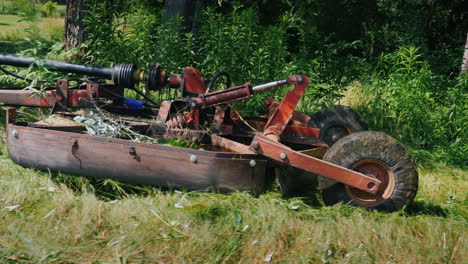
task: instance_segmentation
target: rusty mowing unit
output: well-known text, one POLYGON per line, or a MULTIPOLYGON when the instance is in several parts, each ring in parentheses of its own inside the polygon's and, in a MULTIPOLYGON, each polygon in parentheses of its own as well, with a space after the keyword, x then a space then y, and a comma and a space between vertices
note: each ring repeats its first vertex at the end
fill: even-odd
MULTIPOLYGON (((5 87, 0 88, 0 102, 7 106, 7 148, 11 159, 21 166, 70 173, 84 176, 115 179, 131 183, 199 190, 213 189, 224 192, 239 190, 260 194, 278 177, 281 192, 286 195, 304 195, 319 188, 325 205, 332 205, 340 202, 372 209, 391 211, 399 210, 414 200, 418 186, 418 174, 409 152, 396 140, 382 133, 369 131, 365 122, 356 112, 345 106, 329 107, 309 116, 294 110, 309 87, 309 78, 304 75, 297 75, 259 85, 248 83, 231 87, 229 74, 222 71, 210 79, 203 78, 195 68, 186 67, 181 74, 165 74, 159 64, 150 64, 147 70, 143 71, 133 64, 119 64, 111 68, 105 68, 0 54, 0 65, 31 67, 38 65, 52 71, 75 74, 84 77, 58 79, 42 90, 5 87), (76 123, 20 122, 16 110, 17 106, 51 108, 54 115, 76 120, 84 117, 81 109, 113 117, 113 125, 124 127, 145 141, 131 137, 111 137, 90 131, 86 125, 76 123), (264 116, 244 116, 231 108, 230 103, 253 98, 260 90, 273 89, 279 86, 291 87, 281 102, 265 97, 265 104, 268 114, 264 116), (176 98, 153 100, 149 93, 164 95, 177 94, 176 98), (140 95, 141 101, 125 97, 126 88, 140 95), (188 145, 154 144, 174 140, 183 140, 188 145), (134 87, 140 83, 144 85, 145 93, 134 87), (220 86, 225 89, 213 89, 220 86)), ((26 79, 4 68, 0 67, 3 73, 26 79)))

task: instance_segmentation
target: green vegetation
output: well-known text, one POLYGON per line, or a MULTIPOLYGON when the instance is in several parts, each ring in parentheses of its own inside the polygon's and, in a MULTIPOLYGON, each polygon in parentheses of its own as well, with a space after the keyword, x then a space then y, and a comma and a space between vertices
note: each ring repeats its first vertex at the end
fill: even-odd
MULTIPOLYGON (((0 140, 0 262, 74 263, 256 263, 269 261, 275 263, 466 263, 467 205, 467 107, 468 75, 458 75, 465 35, 456 35, 463 23, 452 25, 450 21, 459 21, 464 16, 454 7, 460 0, 442 5, 435 1, 345 1, 303 1, 304 7, 289 6, 289 1, 245 1, 244 5, 217 0, 204 9, 196 32, 183 30, 180 19, 171 22, 163 21, 161 1, 113 1, 118 8, 107 5, 109 1, 93 1, 87 20, 89 40, 79 48, 66 52, 60 42, 63 32, 63 6, 52 7, 44 1, 31 5, 32 1, 3 1, 0 6, 0 31, 0 52, 83 62, 106 66, 122 62, 132 62, 141 65, 157 61, 169 72, 179 72, 183 66, 195 66, 208 78, 220 71, 230 71, 234 86, 249 81, 255 84, 280 79, 292 74, 303 73, 311 77, 312 82, 298 110, 309 114, 338 102, 353 107, 365 117, 372 130, 383 131, 401 140, 410 150, 417 162, 420 175, 420 187, 414 204, 402 211, 391 214, 367 211, 342 205, 327 207, 297 198, 283 199, 276 189, 256 197, 244 193, 222 194, 168 190, 22 168, 8 158, 3 135, 0 140)), ((281 99, 287 89, 278 89, 274 93, 264 92, 252 100, 234 106, 249 113, 262 113, 263 98, 267 95, 281 99)), ((29 69, 13 70, 30 78, 56 77, 29 69)), ((0 74, 0 85, 30 85, 0 74)), ((21 118, 48 114, 21 109, 21 118)), ((172 96, 167 94, 150 93, 155 100, 172 96)))
POLYGON ((49 1, 42 4, 37 1, 23 0, 0 0, 0 51, 3 53, 16 53, 26 49, 36 48, 41 48, 41 43, 47 43, 45 46, 49 48, 56 42, 61 41, 63 37, 64 28, 64 21, 63 17, 65 13, 65 6, 56 4, 49 1))
MULTIPOLYGON (((55 18, 51 17, 45 18, 41 18, 30 20, 14 15, 0 15, 0 43, 8 42, 23 47, 31 47, 37 45, 34 43, 26 43, 37 40, 51 43, 62 40, 63 35, 63 18, 55 18)), ((20 48, 17 48, 18 51, 20 48)))
POLYGON ((58 5, 56 2, 48 0, 0 0, 0 14, 9 14, 25 16, 31 16, 40 15, 46 17, 54 16, 55 17, 62 17, 65 15, 66 7, 63 5, 58 5))

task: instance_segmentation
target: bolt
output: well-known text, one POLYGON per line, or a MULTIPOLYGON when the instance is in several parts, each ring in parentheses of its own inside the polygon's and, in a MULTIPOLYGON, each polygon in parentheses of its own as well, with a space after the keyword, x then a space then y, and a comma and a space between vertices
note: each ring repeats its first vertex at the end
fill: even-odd
POLYGON ((192 101, 194 102, 191 102, 191 106, 194 107, 196 107, 197 103, 196 105, 196 102, 192 101))
POLYGON ((136 151, 135 147, 131 147, 129 151, 129 154, 133 156, 136 156, 136 151))
POLYGON ((285 152, 281 152, 280 155, 281 159, 285 160, 287 158, 287 154, 285 152))
POLYGON ((18 139, 19 136, 17 130, 13 130, 12 133, 13 137, 16 139, 18 139))
POLYGON ((298 83, 302 83, 303 79, 302 76, 298 75, 297 77, 297 81, 298 83))
POLYGON ((190 157, 190 161, 194 163, 197 163, 197 156, 195 155, 191 155, 190 157))
POLYGON ((258 141, 254 141, 252 144, 253 149, 258 149, 259 148, 259 144, 258 141))
POLYGON ((252 159, 250 162, 250 166, 253 167, 257 166, 256 165, 256 161, 252 159))
POLYGON ((368 189, 372 190, 374 188, 375 184, 373 182, 369 182, 367 185, 368 189))

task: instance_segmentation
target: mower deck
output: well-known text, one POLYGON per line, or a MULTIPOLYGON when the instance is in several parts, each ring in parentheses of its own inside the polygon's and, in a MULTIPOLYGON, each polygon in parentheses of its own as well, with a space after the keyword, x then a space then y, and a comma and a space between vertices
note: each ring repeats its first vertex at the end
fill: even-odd
MULTIPOLYGON (((260 155, 249 152, 241 153, 201 150, 154 144, 144 143, 121 139, 114 139, 88 135, 45 127, 39 128, 31 127, 26 124, 20 124, 8 123, 7 128, 7 144, 8 152, 12 160, 18 164, 25 167, 56 171, 93 177, 116 179, 131 183, 180 188, 191 190, 205 190, 214 189, 220 191, 242 190, 258 194, 264 191, 269 178, 274 174, 267 175, 268 160, 260 155)), ((73 126, 66 129, 73 130, 73 126)))

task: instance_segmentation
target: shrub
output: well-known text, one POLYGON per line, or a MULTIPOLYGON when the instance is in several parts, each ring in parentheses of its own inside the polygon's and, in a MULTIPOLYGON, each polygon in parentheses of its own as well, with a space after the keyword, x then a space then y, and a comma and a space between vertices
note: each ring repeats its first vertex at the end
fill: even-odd
POLYGON ((458 162, 466 155, 466 133, 467 113, 466 104, 467 76, 461 76, 455 81, 433 74, 429 68, 429 64, 422 59, 418 48, 412 46, 403 47, 392 53, 385 54, 380 57, 368 84, 364 86, 364 94, 370 98, 361 108, 372 128, 386 131, 393 135, 410 144, 428 149, 437 149, 450 152, 452 157, 458 162))
POLYGON ((41 10, 42 16, 45 17, 51 17, 56 15, 57 7, 57 3, 53 2, 49 0, 50 1, 48 1, 42 5, 41 10))
POLYGON ((35 15, 37 11, 36 6, 31 0, 4 0, 0 1, 0 14, 7 14, 18 15, 31 16, 35 15))

